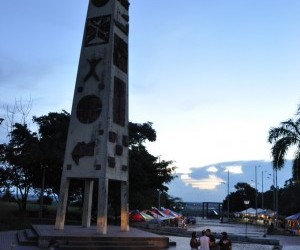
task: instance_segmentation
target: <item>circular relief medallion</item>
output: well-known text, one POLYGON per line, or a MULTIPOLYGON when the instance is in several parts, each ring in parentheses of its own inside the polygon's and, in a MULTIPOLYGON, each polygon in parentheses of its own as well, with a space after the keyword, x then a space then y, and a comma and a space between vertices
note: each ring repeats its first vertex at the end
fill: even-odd
POLYGON ((100 98, 95 95, 87 95, 80 100, 77 106, 76 114, 78 119, 81 123, 88 124, 93 122, 97 120, 101 113, 102 109, 102 104, 100 98))
POLYGON ((105 5, 110 1, 108 0, 92 0, 93 5, 97 7, 101 7, 105 5))

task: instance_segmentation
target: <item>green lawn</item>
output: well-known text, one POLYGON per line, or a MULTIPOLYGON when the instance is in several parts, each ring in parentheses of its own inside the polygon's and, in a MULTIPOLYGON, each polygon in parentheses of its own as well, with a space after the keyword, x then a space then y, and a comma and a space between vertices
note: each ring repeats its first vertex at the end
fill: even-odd
MULTIPOLYGON (((38 218, 39 205, 36 203, 32 203, 28 202, 27 209, 26 213, 20 213, 18 206, 16 202, 10 202, 0 201, 0 231, 18 230, 28 228, 33 224, 53 224, 54 226, 55 220, 56 210, 56 206, 44 206, 43 214, 43 218, 41 219, 38 218)), ((66 216, 66 224, 81 224, 81 208, 75 207, 69 207, 66 216)))

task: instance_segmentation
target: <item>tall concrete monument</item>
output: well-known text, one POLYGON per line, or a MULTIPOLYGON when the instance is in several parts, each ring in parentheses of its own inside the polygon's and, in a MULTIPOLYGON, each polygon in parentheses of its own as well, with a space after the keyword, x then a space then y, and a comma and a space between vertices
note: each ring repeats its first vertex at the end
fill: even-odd
POLYGON ((98 234, 107 234, 108 185, 110 180, 121 181, 121 231, 129 231, 128 180, 128 44, 129 18, 128 14, 129 4, 128 0, 90 0, 87 15, 76 82, 63 169, 58 207, 56 218, 55 229, 64 230, 66 208, 70 181, 74 179, 84 179, 85 183, 82 223, 82 227, 90 227, 93 187, 96 180, 98 184, 97 229, 98 234))

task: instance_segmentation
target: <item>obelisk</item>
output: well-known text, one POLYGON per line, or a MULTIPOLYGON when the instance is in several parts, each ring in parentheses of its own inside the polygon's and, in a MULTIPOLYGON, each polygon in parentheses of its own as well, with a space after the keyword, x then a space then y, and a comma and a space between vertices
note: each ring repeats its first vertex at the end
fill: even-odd
POLYGON ((64 229, 66 208, 70 181, 74 179, 84 179, 85 185, 83 207, 82 226, 90 227, 92 196, 94 181, 98 180, 97 230, 98 234, 107 234, 107 226, 108 185, 110 180, 121 181, 121 231, 129 231, 128 180, 128 44, 129 18, 128 14, 129 4, 128 0, 90 0, 88 8, 76 82, 65 154, 55 228, 60 230, 64 229))

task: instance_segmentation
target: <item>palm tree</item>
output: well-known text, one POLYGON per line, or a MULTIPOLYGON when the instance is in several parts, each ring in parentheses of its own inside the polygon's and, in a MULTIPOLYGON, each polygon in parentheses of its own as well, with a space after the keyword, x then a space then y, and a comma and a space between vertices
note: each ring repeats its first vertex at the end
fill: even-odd
POLYGON ((272 127, 269 131, 268 141, 272 144, 271 152, 273 160, 273 168, 279 170, 284 167, 284 161, 288 150, 295 147, 295 151, 294 156, 292 173, 294 181, 298 181, 300 178, 300 167, 298 163, 300 159, 300 103, 294 118, 295 119, 289 119, 280 123, 279 127, 272 127))

